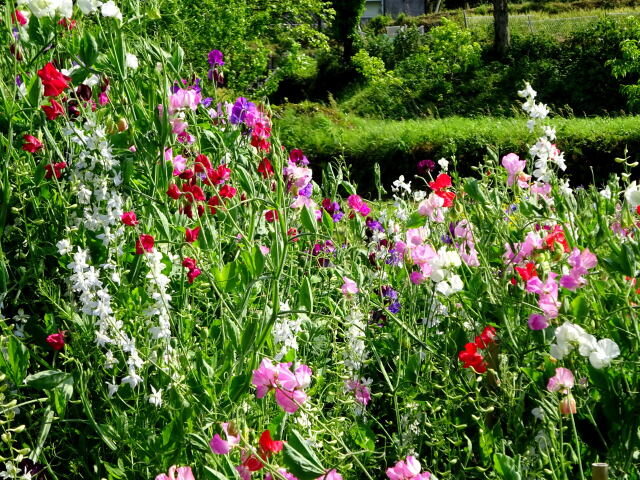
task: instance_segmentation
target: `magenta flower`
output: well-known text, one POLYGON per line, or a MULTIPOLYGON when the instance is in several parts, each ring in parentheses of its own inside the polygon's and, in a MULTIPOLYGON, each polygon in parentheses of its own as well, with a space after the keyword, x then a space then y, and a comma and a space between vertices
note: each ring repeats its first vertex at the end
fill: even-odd
POLYGON ((354 194, 349 196, 347 200, 350 207, 361 215, 365 217, 370 213, 370 208, 359 195, 354 194))
POLYGON ((597 264, 597 257, 586 248, 581 252, 576 247, 569 256, 568 263, 573 267, 568 275, 563 275, 560 281, 560 285, 564 288, 573 291, 585 285, 588 281, 582 276, 587 274, 589 269, 594 268, 597 264))
POLYGON ((543 315, 534 313, 529 316, 528 323, 530 330, 542 330, 548 327, 549 323, 548 319, 543 315))
POLYGON ((554 376, 550 378, 548 382, 547 389, 551 392, 559 392, 563 394, 569 394, 571 389, 574 385, 574 376, 570 370, 562 367, 558 367, 560 368, 556 368, 556 372, 554 376))
POLYGON ((212 67, 217 64, 218 65, 222 66, 226 63, 223 60, 223 56, 222 52, 216 49, 213 50, 208 53, 208 61, 211 67, 212 67))
POLYGON ((218 433, 210 440, 210 446, 213 452, 217 454, 227 454, 233 446, 238 445, 240 441, 240 436, 232 423, 226 422, 221 424, 223 430, 226 435, 227 439, 223 440, 218 433))
POLYGON ((349 380, 345 383, 348 390, 353 392, 355 396, 356 401, 361 404, 365 406, 370 402, 371 398, 370 392, 366 384, 361 382, 358 380, 349 380))
POLYGON ((407 456, 406 460, 397 462, 395 466, 387 469, 386 474, 390 480, 428 480, 432 475, 428 472, 420 473, 421 465, 415 457, 411 456, 407 456))
POLYGON ((558 298, 558 285, 555 280, 557 276, 555 272, 550 272, 546 280, 543 284, 539 277, 533 277, 528 280, 526 286, 526 291, 530 293, 534 293, 538 294, 538 303, 545 316, 549 319, 557 318, 560 305, 558 298))
POLYGON ((316 480, 343 480, 342 476, 338 473, 336 469, 333 469, 329 471, 322 476, 317 478, 316 480))

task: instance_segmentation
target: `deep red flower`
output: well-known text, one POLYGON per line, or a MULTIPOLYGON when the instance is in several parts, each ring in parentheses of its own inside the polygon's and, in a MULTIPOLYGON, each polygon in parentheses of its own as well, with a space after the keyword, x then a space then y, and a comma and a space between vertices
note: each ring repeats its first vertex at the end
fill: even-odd
POLYGON ((269 211, 265 212, 265 218, 267 222, 271 223, 278 219, 278 212, 275 210, 267 210, 269 211))
POLYGON ((183 194, 180 190, 176 184, 171 184, 166 192, 168 196, 175 200, 179 199, 182 195, 183 194))
POLYGON ((274 175, 274 171, 273 167, 268 158, 265 157, 260 163, 257 170, 263 177, 264 178, 266 178, 272 175, 274 175))
POLYGON ((439 190, 434 192, 437 196, 438 196, 444 199, 443 207, 451 207, 453 204, 453 200, 455 197, 455 193, 449 191, 439 190))
POLYGON ((50 105, 42 105, 41 107, 44 111, 48 120, 53 121, 59 116, 64 114, 64 109, 54 98, 50 98, 50 105))
POLYGON ((54 174, 58 180, 61 176, 62 172, 67 166, 66 162, 57 162, 59 163, 45 165, 45 171, 46 169, 45 178, 48 179, 52 178, 54 174))
POLYGON ((242 464, 246 467, 252 472, 257 471, 263 468, 264 466, 262 462, 254 455, 250 455, 246 460, 244 460, 242 464))
POLYGON ((212 165, 210 161, 207 156, 203 154, 200 154, 196 157, 195 162, 195 171, 201 173, 201 172, 205 172, 212 168, 212 165))
POLYGON ((237 189, 227 184, 220 188, 219 192, 219 196, 223 198, 227 198, 229 199, 233 198, 236 194, 237 193, 237 189))
POLYGON ((182 266, 191 270, 195 268, 196 268, 196 263, 197 263, 195 259, 188 257, 187 257, 183 260, 182 265, 182 266))
POLYGON ((187 274, 188 284, 192 284, 195 279, 201 274, 201 270, 198 268, 193 268, 189 270, 187 274))
POLYGON ((76 20, 70 19, 72 18, 66 19, 68 18, 63 18, 57 23, 60 25, 66 28, 70 31, 74 29, 76 25, 76 20))
POLYGON ((545 237, 544 241, 546 244, 548 249, 553 250, 554 246, 554 243, 558 243, 562 246, 565 253, 569 253, 570 249, 566 240, 563 229, 561 225, 555 225, 553 230, 545 237))
POLYGON ((186 180, 188 180, 194 177, 195 173, 194 174, 194 170, 190 169, 185 169, 181 174, 180 172, 179 178, 186 180))
POLYGON ((305 160, 306 160, 306 158, 302 150, 298 149, 292 149, 289 155, 289 160, 297 164, 305 160))
POLYGON ((142 234, 136 241, 136 254, 143 254, 145 250, 148 252, 152 252, 155 241, 154 237, 146 234, 142 234))
POLYGON ((639 204, 636 208, 636 213, 640 215, 640 206, 639 204))
POLYGON ((445 173, 441 173, 436 179, 435 181, 429 182, 429 186, 435 191, 442 190, 452 186, 451 177, 445 173))
POLYGON ((58 333, 52 334, 47 337, 46 341, 54 350, 59 351, 64 347, 65 343, 64 339, 65 337, 65 331, 58 331, 58 333))
POLYGON ((121 216, 122 223, 128 226, 134 226, 138 224, 138 221, 136 215, 134 211, 129 211, 131 212, 124 212, 121 216))
POLYGON ((486 326, 480 336, 476 336, 475 340, 475 344, 478 348, 482 349, 487 348, 488 345, 495 342, 496 334, 496 329, 492 326, 486 326))
POLYGON ((43 148, 43 144, 35 137, 26 133, 23 137, 25 142, 22 147, 22 150, 29 152, 33 154, 43 148))
POLYGON ((185 228, 185 241, 189 243, 193 243, 193 242, 197 241, 200 231, 200 226, 199 228, 198 226, 193 229, 185 228))
POLYGON ((231 170, 224 164, 219 166, 215 169, 208 169, 207 174, 209 182, 214 185, 218 185, 222 183, 230 178, 231 170))
POLYGON ((50 61, 40 70, 37 73, 41 80, 44 87, 44 95, 50 97, 55 97, 62 93, 68 86, 71 78, 58 71, 50 61))
POLYGON ((271 435, 269 430, 265 430, 261 435, 259 441, 260 446, 262 451, 268 456, 274 453, 278 453, 283 449, 284 443, 283 441, 276 441, 272 439, 271 435))
POLYGON ((515 267, 515 269, 519 275, 525 283, 530 279, 538 276, 536 269, 536 266, 534 262, 529 262, 523 267, 515 267))
POLYGON ((258 149, 264 151, 262 152, 268 153, 270 149, 270 142, 265 138, 256 136, 252 136, 252 138, 251 145, 258 149))
POLYGON ((210 208, 211 214, 214 215, 217 213, 217 209, 215 207, 219 206, 221 204, 220 197, 216 195, 217 196, 212 196, 207 202, 210 208))

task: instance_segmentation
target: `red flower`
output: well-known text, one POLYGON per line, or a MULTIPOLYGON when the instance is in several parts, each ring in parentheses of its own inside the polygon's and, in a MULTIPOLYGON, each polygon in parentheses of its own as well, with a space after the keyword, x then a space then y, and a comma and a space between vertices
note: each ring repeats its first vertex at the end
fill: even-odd
POLYGON ((143 251, 152 252, 153 248, 155 242, 154 237, 150 235, 142 234, 136 241, 136 254, 141 254, 145 252, 143 251))
POLYGON ((253 135, 252 138, 251 145, 258 149, 263 151, 266 153, 268 153, 270 149, 270 142, 265 138, 253 135))
POLYGON ((134 211, 129 211, 131 212, 125 212, 121 215, 121 219, 124 224, 128 226, 134 226, 138 224, 138 221, 136 215, 134 211))
POLYGON ((53 121, 59 116, 64 114, 64 109, 55 99, 51 98, 50 101, 50 105, 42 105, 41 109, 43 109, 47 117, 47 119, 53 121))
POLYGON ((640 206, 639 204, 636 208, 636 213, 640 215, 640 206))
POLYGON ((200 227, 196 227, 193 229, 185 228, 185 241, 189 243, 191 243, 195 242, 198 238, 200 230, 200 227))
POLYGON ((58 71, 50 61, 40 70, 37 73, 40 78, 45 89, 44 96, 53 97, 60 95, 68 86, 68 82, 72 79, 58 71))
MULTIPOLYGON (((297 229, 292 227, 293 228, 289 228, 287 232, 288 236, 295 237, 299 234, 298 233, 297 229)), ((292 238, 291 242, 298 242, 299 240, 299 238, 292 238)))
POLYGON ((220 197, 218 196, 213 196, 208 200, 208 204, 210 208, 211 214, 214 215, 216 214, 217 210, 215 207, 220 205, 221 204, 220 197))
POLYGON ((187 257, 183 260, 182 265, 182 266, 191 270, 195 268, 196 268, 196 260, 192 258, 188 257, 187 257))
POLYGON ((22 26, 26 25, 28 22, 27 18, 24 15, 20 10, 15 10, 15 12, 12 16, 12 21, 16 23, 16 21, 22 26))
POLYGON ((451 177, 445 173, 440 173, 434 182, 429 182, 429 186, 435 191, 439 191, 452 186, 451 177))
POLYGON ((225 165, 221 165, 214 169, 211 168, 207 170, 207 177, 208 177, 207 181, 209 184, 218 185, 222 183, 230 178, 231 170, 225 165))
POLYGON ((201 270, 198 268, 193 268, 188 271, 187 275, 188 283, 192 284, 195 279, 201 274, 201 270))
POLYGON ((205 172, 211 169, 212 169, 212 165, 210 161, 207 156, 203 154, 200 154, 196 157, 195 162, 195 171, 198 172, 205 172))
POLYGON ((181 174, 180 172, 179 178, 187 180, 193 178, 194 174, 194 171, 191 169, 185 169, 181 174))
POLYGON ((29 152, 33 154, 43 148, 43 144, 35 137, 26 133, 23 137, 25 142, 22 147, 22 150, 29 152))
POLYGON ((261 435, 259 442, 261 449, 266 455, 267 457, 274 453, 278 453, 283 449, 284 443, 283 441, 276 441, 271 438, 270 430, 265 430, 261 435))
POLYGON ((48 179, 52 178, 55 173, 56 178, 60 178, 63 170, 67 166, 66 162, 59 162, 54 164, 46 164, 45 167, 46 172, 45 174, 45 178, 48 179))
POLYGON ((224 185, 224 186, 220 188, 219 195, 221 197, 230 199, 234 197, 237 193, 237 189, 228 185, 224 185))
POLYGON ((66 28, 70 31, 76 26, 76 20, 63 18, 57 23, 60 25, 66 28))
POLYGON ((526 282, 530 279, 538 276, 535 263, 531 262, 528 262, 525 267, 515 267, 515 269, 524 282, 526 282))
POLYGON ((453 204, 453 200, 455 197, 455 193, 453 192, 439 190, 440 191, 433 192, 438 196, 444 199, 443 207, 451 207, 453 204))
POLYGON ((257 471, 263 468, 263 463, 254 455, 252 455, 248 457, 248 458, 244 460, 242 464, 246 467, 252 472, 257 471))
POLYGON ((458 356, 463 363, 465 368, 473 367, 477 373, 482 373, 486 372, 487 367, 481 354, 477 353, 477 347, 475 343, 467 343, 465 346, 465 350, 461 351, 458 356))
POLYGON ((267 210, 269 211, 265 212, 265 218, 267 222, 271 223, 278 219, 278 214, 277 210, 267 210))
POLYGON ((274 175, 274 171, 273 167, 268 158, 265 157, 260 163, 257 170, 263 177, 264 178, 266 178, 272 175, 274 175))
POLYGON ((54 350, 59 351, 64 347, 65 343, 64 339, 65 337, 65 331, 59 331, 58 333, 49 335, 46 339, 46 341, 54 350))
MULTIPOLYGON (((190 192, 193 198, 197 201, 204 201, 207 199, 206 198, 202 189, 199 185, 194 185, 190 187, 190 192)), ((187 199, 191 198, 187 195, 187 199)))
POLYGON ((168 196, 175 200, 179 199, 182 195, 182 192, 181 192, 176 184, 171 184, 166 192, 168 196))
POLYGON ((488 347, 488 345, 495 342, 496 334, 496 329, 492 326, 486 326, 480 336, 476 336, 475 340, 475 344, 478 348, 483 349, 488 347))
POLYGON ((555 225, 554 229, 545 237, 544 241, 546 244, 548 249, 552 250, 554 247, 554 243, 558 243, 562 246, 565 253, 569 253, 570 249, 566 240, 562 226, 558 225, 555 225))

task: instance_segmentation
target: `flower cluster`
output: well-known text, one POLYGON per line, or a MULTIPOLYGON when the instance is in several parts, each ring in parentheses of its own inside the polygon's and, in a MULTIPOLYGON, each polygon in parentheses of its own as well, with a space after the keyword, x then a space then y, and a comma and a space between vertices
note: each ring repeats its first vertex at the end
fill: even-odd
POLYGON ((387 477, 391 480, 437 480, 430 472, 421 472, 421 466, 418 460, 414 456, 408 455, 405 460, 401 460, 396 463, 394 467, 391 467, 386 470, 387 477))
POLYGON ((310 385, 312 372, 310 368, 306 365, 302 364, 297 367, 293 373, 291 370, 292 363, 281 363, 274 365, 269 359, 265 358, 262 361, 258 369, 253 371, 252 383, 256 388, 256 398, 263 398, 269 391, 274 390, 276 401, 281 408, 289 413, 294 413, 307 400, 307 395, 303 390, 310 385))
POLYGON ((472 368, 478 373, 485 373, 488 366, 483 357, 478 351, 478 349, 486 349, 491 344, 495 343, 496 331, 493 326, 486 326, 481 335, 476 337, 474 342, 470 342, 465 345, 465 349, 458 354, 459 358, 463 363, 464 368, 474 367, 472 368))
POLYGON ((576 348, 583 357, 588 357, 591 364, 594 368, 600 369, 610 366, 612 360, 620 355, 620 350, 617 344, 610 339, 606 339, 597 340, 595 336, 588 334, 581 326, 568 322, 566 322, 555 330, 555 343, 551 345, 550 355, 558 360, 562 360, 576 348))

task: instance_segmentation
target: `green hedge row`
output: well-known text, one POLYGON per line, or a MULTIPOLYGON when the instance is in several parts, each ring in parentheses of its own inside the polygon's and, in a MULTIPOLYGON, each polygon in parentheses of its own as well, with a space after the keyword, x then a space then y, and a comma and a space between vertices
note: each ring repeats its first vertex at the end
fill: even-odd
MULTIPOLYGON (((501 156, 513 152, 526 157, 529 146, 535 142, 535 137, 527 130, 525 118, 501 118, 487 117, 471 118, 453 117, 437 119, 394 121, 353 117, 329 111, 303 112, 290 106, 281 114, 275 125, 285 145, 302 149, 313 164, 319 167, 342 156, 351 168, 353 178, 365 188, 373 188, 373 164, 380 163, 383 182, 388 184, 400 175, 411 176, 416 172, 415 164, 420 160, 455 156, 462 173, 471 173, 470 166, 477 164, 487 153, 488 146, 501 156)), ((588 118, 554 118, 549 121, 557 130, 557 146, 564 152, 573 186, 592 182, 592 170, 597 182, 606 180, 609 174, 621 171, 614 158, 623 156, 626 148, 631 159, 640 157, 640 115, 611 118, 604 117, 588 118)))

